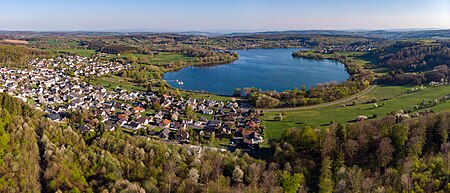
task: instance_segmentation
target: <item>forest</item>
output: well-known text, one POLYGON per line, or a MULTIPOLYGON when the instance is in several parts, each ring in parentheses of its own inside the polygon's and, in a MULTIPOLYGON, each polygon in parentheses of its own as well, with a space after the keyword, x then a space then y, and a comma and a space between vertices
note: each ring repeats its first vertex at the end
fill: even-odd
POLYGON ((254 192, 294 192, 304 186, 306 181, 301 173, 294 173, 275 166, 270 166, 263 161, 251 157, 246 153, 238 151, 234 153, 221 152, 204 149, 189 149, 184 146, 174 145, 152 140, 141 136, 131 136, 120 131, 116 131, 111 133, 100 130, 92 136, 86 139, 69 125, 51 123, 38 113, 16 99, 6 94, 0 93, 1 114, 0 135, 1 139, 0 150, 0 192, 55 192, 59 191, 66 192, 215 192, 233 192, 237 191, 254 192))
POLYGON ((271 142, 269 157, 262 160, 254 158, 239 150, 233 153, 214 151, 206 149, 199 150, 152 140, 142 136, 132 136, 121 131, 109 132, 100 129, 84 137, 70 125, 49 122, 40 113, 14 98, 2 93, 0 97, 1 114, 0 127, 0 191, 65 192, 234 192, 411 192, 450 192, 450 144, 449 139, 450 113, 442 113, 422 112, 418 117, 406 118, 390 115, 378 120, 362 122, 348 125, 334 124, 324 128, 307 126, 302 129, 286 129, 281 139, 271 142))
POLYGON ((418 85, 431 82, 431 81, 438 82, 448 79, 449 73, 448 69, 450 58, 450 50, 448 41, 422 42, 399 41, 391 45, 382 47, 368 54, 377 59, 377 67, 384 67, 390 69, 389 73, 384 75, 379 78, 379 83, 395 85, 407 85, 409 84, 418 85))
POLYGON ((19 46, 4 44, 0 44, 0 64, 3 64, 8 67, 25 67, 30 60, 36 57, 47 57, 51 55, 52 55, 52 53, 47 51, 43 51, 26 47, 24 46, 19 46))

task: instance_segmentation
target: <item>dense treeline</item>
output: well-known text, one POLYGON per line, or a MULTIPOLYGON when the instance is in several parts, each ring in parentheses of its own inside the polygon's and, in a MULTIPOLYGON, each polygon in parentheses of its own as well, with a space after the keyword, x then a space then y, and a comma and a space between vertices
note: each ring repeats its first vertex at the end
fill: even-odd
POLYGON ((6 94, 1 93, 0 98, 1 111, 0 130, 1 143, 0 150, 0 192, 55 192, 59 191, 66 192, 237 192, 294 192, 305 187, 305 179, 302 173, 283 169, 274 163, 268 164, 264 161, 251 158, 248 154, 240 152, 232 153, 222 152, 205 149, 188 149, 184 147, 151 140, 145 137, 133 137, 120 131, 108 132, 101 130, 83 136, 69 126, 55 124, 48 121, 27 106, 6 94))
POLYGON ((0 192, 21 192, 26 191, 41 192, 177 192, 302 192, 306 191, 321 192, 450 192, 450 143, 449 139, 450 123, 450 113, 424 113, 414 119, 390 115, 382 119, 346 125, 332 125, 327 128, 304 127, 303 129, 289 129, 284 132, 281 139, 276 141, 271 145, 273 154, 265 161, 255 159, 243 152, 226 153, 204 149, 198 150, 151 140, 144 137, 131 136, 120 131, 106 132, 101 129, 83 136, 67 125, 57 125, 46 120, 37 112, 16 99, 2 93, 0 97, 0 192))
POLYGON ((11 67, 25 67, 30 60, 37 57, 47 57, 51 55, 51 53, 46 51, 42 51, 25 47, 26 46, 19 46, 3 44, 0 44, 0 64, 11 67))
POLYGON ((24 191, 36 192, 40 190, 41 185, 39 182, 40 169, 39 164, 39 152, 36 135, 35 125, 39 115, 27 106, 13 98, 5 94, 0 94, 0 171, 0 192, 26 192, 24 191))
POLYGON ((437 82, 446 81, 449 75, 448 67, 450 64, 450 50, 447 42, 435 42, 431 43, 427 42, 421 42, 399 41, 392 45, 381 48, 369 54, 377 59, 379 63, 377 66, 387 68, 391 71, 380 78, 379 81, 381 83, 401 85, 410 84, 414 84, 419 85, 433 81, 437 82))
POLYGON ((321 54, 309 54, 299 51, 292 54, 295 57, 304 57, 316 59, 332 59, 344 63, 347 71, 351 76, 349 79, 341 83, 335 82, 330 82, 317 85, 308 89, 304 86, 300 89, 295 89, 282 92, 271 91, 263 92, 257 89, 252 89, 248 91, 245 91, 245 94, 254 105, 259 108, 286 107, 291 107, 312 105, 319 104, 336 100, 355 94, 368 87, 374 78, 371 72, 357 65, 354 61, 349 59, 345 56, 335 54, 331 57, 326 57, 321 54))
POLYGON ((450 192, 449 180, 450 174, 450 144, 449 140, 450 118, 450 113, 435 114, 431 113, 410 119, 404 119, 393 116, 388 116, 379 120, 348 125, 334 125, 324 129, 307 127, 301 130, 295 129, 287 130, 284 134, 282 140, 274 145, 274 159, 277 164, 290 168, 295 172, 302 171, 306 178, 310 189, 322 192, 450 192), (319 161, 317 157, 322 157, 319 161))
POLYGON ((293 57, 304 58, 320 60, 321 59, 326 59, 326 57, 324 55, 315 53, 311 53, 306 51, 296 51, 298 52, 293 52, 292 55, 293 57))
POLYGON ((407 42, 400 41, 390 46, 380 48, 372 53, 378 60, 381 66, 386 67, 393 70, 397 69, 401 69, 405 71, 411 71, 416 72, 430 70, 439 65, 447 64, 450 60, 450 49, 447 45, 437 42, 435 43, 407 42))

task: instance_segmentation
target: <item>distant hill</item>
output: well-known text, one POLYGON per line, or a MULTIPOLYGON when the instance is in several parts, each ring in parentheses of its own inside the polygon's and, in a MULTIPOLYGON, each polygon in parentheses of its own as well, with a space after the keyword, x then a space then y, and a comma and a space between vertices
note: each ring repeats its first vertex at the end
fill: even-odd
POLYGON ((12 67, 23 67, 27 64, 30 59, 37 57, 46 57, 51 55, 51 53, 46 51, 43 51, 26 47, 27 46, 21 46, 4 44, 0 44, 0 64, 12 67))
POLYGON ((409 38, 433 38, 450 39, 450 30, 419 30, 403 31, 375 30, 356 30, 352 31, 336 30, 302 30, 298 31, 272 31, 249 33, 232 33, 228 35, 232 36, 255 35, 282 35, 280 34, 287 35, 337 35, 360 36, 370 38, 400 39, 409 38))
POLYGON ((0 30, 0 38, 2 35, 15 36, 34 36, 38 35, 43 36, 55 35, 60 36, 69 36, 73 35, 77 36, 81 35, 86 36, 99 36, 133 34, 150 34, 154 35, 159 34, 171 34, 203 36, 237 36, 260 35, 335 35, 360 36, 370 38, 398 39, 411 38, 425 38, 446 39, 450 39, 450 29, 416 29, 394 30, 367 30, 362 29, 358 30, 300 30, 278 31, 245 32, 220 32, 198 31, 170 32, 139 30, 134 31, 130 30, 116 31, 41 31, 43 32, 35 31, 5 31, 0 30))

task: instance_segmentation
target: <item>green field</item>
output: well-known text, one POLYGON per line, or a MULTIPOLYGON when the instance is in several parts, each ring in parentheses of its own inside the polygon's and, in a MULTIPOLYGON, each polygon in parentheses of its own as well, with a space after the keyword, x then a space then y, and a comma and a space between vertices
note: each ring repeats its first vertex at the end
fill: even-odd
MULTIPOLYGON (((354 121, 357 116, 364 115, 371 118, 373 114, 377 114, 379 119, 392 111, 397 111, 402 109, 409 108, 421 103, 423 99, 426 102, 440 98, 450 93, 450 86, 440 87, 430 87, 422 91, 410 94, 405 94, 401 95, 402 91, 410 90, 413 87, 391 86, 379 86, 366 95, 356 100, 357 104, 358 105, 342 107, 341 105, 336 105, 322 108, 285 112, 284 119, 283 121, 273 121, 276 114, 281 112, 267 112, 262 119, 265 121, 263 123, 266 127, 266 138, 279 138, 284 130, 288 128, 301 128, 307 125, 314 126, 328 126, 331 120, 337 123, 346 123, 354 121), (375 109, 374 103, 365 103, 374 98, 380 100, 376 103, 381 106, 384 102, 384 105, 375 109), (380 101, 382 99, 388 97, 393 97, 390 100, 380 101)), ((450 109, 450 101, 446 101, 430 108, 436 111, 444 111, 450 109)), ((418 110, 423 111, 424 109, 418 110)))
MULTIPOLYGON (((127 58, 131 56, 133 56, 139 59, 141 59, 146 58, 149 63, 158 65, 165 64, 173 62, 175 63, 178 62, 188 62, 197 60, 197 57, 192 57, 184 54, 168 52, 162 52, 158 54, 153 56, 144 54, 122 54, 118 55, 112 54, 106 54, 100 58, 106 59, 110 59, 127 58)), ((85 57, 89 57, 96 53, 96 51, 95 50, 85 49, 71 49, 69 50, 56 50, 57 52, 66 53, 76 54, 85 57)))
POLYGON ((112 90, 118 87, 119 87, 128 91, 136 90, 137 91, 145 91, 146 89, 142 87, 138 86, 131 82, 130 82, 126 79, 120 77, 114 76, 116 75, 112 75, 110 76, 106 76, 100 77, 95 79, 90 82, 91 84, 104 87, 109 90, 112 90))
POLYGON ((173 62, 185 62, 194 61, 198 58, 178 53, 164 52, 162 52, 158 54, 153 56, 144 54, 120 54, 122 55, 107 54, 102 58, 106 59, 123 58, 129 58, 127 57, 133 56, 139 59, 143 59, 146 58, 149 63, 158 65, 163 64, 165 64, 173 62))
POLYGON ((232 99, 232 97, 216 95, 214 94, 201 93, 186 91, 179 91, 181 92, 181 96, 185 98, 205 99, 220 101, 224 101, 224 102, 233 100, 232 99))
MULTIPOLYGON (((109 75, 111 76, 106 76, 100 77, 90 81, 91 84, 104 87, 109 90, 112 90, 118 87, 119 87, 128 91, 146 91, 146 88, 139 86, 132 82, 128 80, 114 75, 109 75)), ((187 91, 180 91, 181 98, 182 97, 186 99, 191 98, 200 99, 204 99, 220 101, 231 101, 232 99, 231 97, 215 95, 215 94, 200 93, 187 91)), ((168 88, 167 92, 171 93, 175 90, 171 88, 168 88)))
MULTIPOLYGON (((375 64, 376 62, 374 58, 369 57, 365 55, 368 52, 334 52, 336 53, 328 54, 319 54, 327 58, 332 58, 336 55, 346 56, 349 59, 355 62, 358 66, 369 69, 376 73, 378 75, 382 75, 387 73, 389 69, 385 68, 373 68, 372 64, 375 64)), ((313 54, 317 54, 312 50, 308 50, 307 53, 313 54)))

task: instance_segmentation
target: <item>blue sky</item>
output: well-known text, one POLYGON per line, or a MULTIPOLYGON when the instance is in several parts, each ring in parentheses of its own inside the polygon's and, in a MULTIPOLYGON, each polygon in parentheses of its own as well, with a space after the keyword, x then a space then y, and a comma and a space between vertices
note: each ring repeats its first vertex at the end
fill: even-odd
POLYGON ((188 31, 192 30, 213 31, 250 31, 273 30, 339 29, 392 29, 415 28, 450 28, 450 0, 223 0, 219 1, 215 0, 100 0, 0 0, 0 29, 5 30, 106 30, 145 29, 157 31, 188 31))

